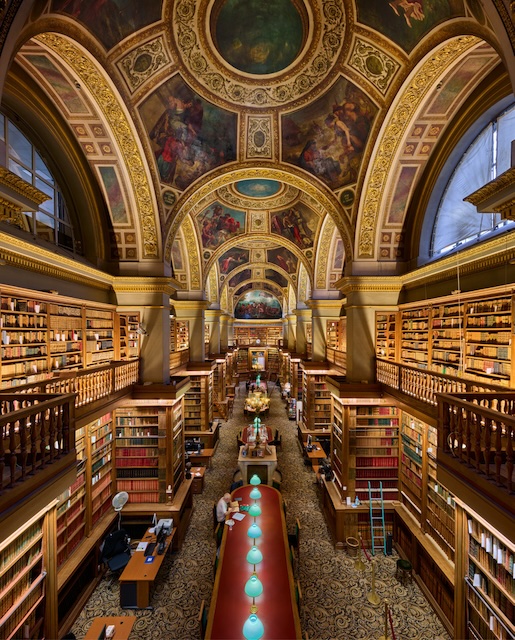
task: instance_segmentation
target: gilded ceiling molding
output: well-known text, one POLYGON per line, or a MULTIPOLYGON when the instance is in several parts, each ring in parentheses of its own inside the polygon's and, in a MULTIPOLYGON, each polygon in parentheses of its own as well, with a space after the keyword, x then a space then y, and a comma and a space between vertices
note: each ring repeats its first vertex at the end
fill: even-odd
POLYGON ((298 297, 295 294, 295 289, 292 285, 289 288, 288 294, 289 292, 288 299, 288 306, 287 313, 291 313, 296 309, 297 305, 297 301, 298 297))
POLYGON ((335 228, 333 221, 329 218, 327 218, 318 242, 316 254, 316 283, 315 288, 319 289, 323 289, 327 288, 328 276, 328 262, 329 250, 331 246, 331 240, 333 236, 335 228))
POLYGON ((206 201, 212 202, 212 193, 237 181, 247 179, 269 179, 279 181, 291 186, 303 193, 302 198, 312 206, 316 211, 330 216, 340 232, 348 259, 353 255, 351 240, 353 233, 347 226, 348 220, 341 213, 341 206, 332 192, 319 183, 315 184, 311 183, 304 174, 295 174, 295 168, 289 168, 288 172, 273 166, 264 164, 253 168, 243 168, 236 170, 230 167, 222 167, 218 173, 213 173, 195 183, 194 187, 185 192, 179 199, 172 213, 173 219, 166 235, 165 252, 165 260, 171 260, 171 246, 184 218, 188 215, 194 217, 203 210, 206 201))
POLYGON ((403 285, 401 276, 386 276, 379 278, 375 276, 351 276, 343 278, 336 283, 337 288, 345 295, 357 292, 388 292, 399 293, 403 285))
POLYGON ((222 288, 220 292, 220 308, 227 312, 229 308, 228 301, 228 295, 227 288, 222 288))
POLYGON ((247 115, 246 120, 246 135, 245 160, 254 159, 259 159, 272 160, 274 155, 273 150, 272 123, 270 115, 263 116, 247 115))
MULTIPOLYGON (((6 168, 7 167, 0 166, 0 185, 7 187, 22 197, 39 206, 44 202, 50 199, 50 196, 44 193, 6 168)), ((1 194, 7 198, 7 194, 3 193, 1 194)))
POLYGON ((180 288, 180 284, 170 278, 164 277, 130 277, 122 276, 115 279, 113 283, 113 290, 117 293, 162 293, 171 296, 180 288))
POLYGON ((205 33, 209 17, 205 15, 207 4, 193 0, 179 0, 173 7, 173 15, 165 16, 165 21, 173 26, 174 36, 174 44, 187 76, 196 86, 200 86, 228 103, 244 107, 267 108, 283 105, 304 98, 314 89, 321 90, 326 88, 326 81, 333 71, 345 41, 345 15, 339 0, 316 0, 309 6, 314 15, 310 21, 314 29, 310 45, 304 55, 289 72, 276 74, 267 78, 266 83, 260 78, 250 78, 245 75, 236 73, 209 52, 209 45, 205 33))
MULTIPOLYGON (((287 184, 285 188, 278 195, 265 198, 249 198, 236 192, 229 186, 222 187, 213 195, 212 202, 219 199, 234 208, 247 209, 251 209, 255 211, 264 210, 268 211, 268 209, 285 207, 289 205, 299 197, 299 189, 287 184)), ((205 206, 209 206, 210 203, 206 203, 205 206)))
POLYGON ((143 43, 131 51, 116 63, 117 66, 125 80, 129 89, 133 93, 144 83, 161 69, 167 66, 171 63, 170 57, 165 45, 163 36, 159 35, 158 37, 148 42, 143 43))
POLYGON ((88 89, 103 113, 114 137, 117 141, 127 174, 129 177, 138 212, 143 244, 143 258, 159 258, 159 244, 155 213, 151 194, 153 190, 152 186, 148 183, 145 165, 128 120, 110 85, 106 81, 103 75, 93 61, 85 55, 84 50, 80 49, 70 41, 54 33, 47 33, 36 36, 37 40, 52 50, 71 67, 80 80, 88 89))
POLYGON ((371 170, 363 190, 365 194, 360 226, 357 236, 358 242, 357 255, 361 258, 374 258, 375 235, 378 230, 378 219, 381 209, 381 203, 385 195, 385 187, 400 145, 407 130, 420 105, 438 77, 463 54, 479 42, 478 38, 471 36, 463 36, 452 40, 433 52, 413 73, 402 95, 385 126, 382 138, 378 140, 371 170))
POLYGON ((200 264, 201 260, 198 249, 197 238, 193 223, 189 217, 183 221, 182 230, 183 236, 186 246, 186 251, 188 258, 190 283, 188 288, 191 290, 199 290, 201 286, 200 264))
POLYGON ((385 95, 401 66, 397 61, 378 48, 371 42, 364 40, 355 35, 354 45, 349 58, 349 66, 353 68, 363 77, 380 91, 383 96, 385 95))
POLYGON ((305 269, 301 268, 299 272, 298 293, 298 300, 305 302, 308 298, 308 275, 305 269))
POLYGON ((218 301, 218 280, 216 270, 212 269, 209 275, 209 302, 213 303, 218 301))

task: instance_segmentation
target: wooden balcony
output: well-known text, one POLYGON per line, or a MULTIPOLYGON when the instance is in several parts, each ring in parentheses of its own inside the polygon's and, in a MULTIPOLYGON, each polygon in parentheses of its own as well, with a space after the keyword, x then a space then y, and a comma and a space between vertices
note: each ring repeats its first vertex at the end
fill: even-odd
POLYGON ((0 465, 0 519, 6 517, 25 500, 50 487, 53 498, 70 485, 76 475, 75 430, 76 419, 129 393, 138 379, 139 360, 116 362, 92 369, 70 371, 48 379, 17 387, 12 390, 0 393, 1 412, 0 465))

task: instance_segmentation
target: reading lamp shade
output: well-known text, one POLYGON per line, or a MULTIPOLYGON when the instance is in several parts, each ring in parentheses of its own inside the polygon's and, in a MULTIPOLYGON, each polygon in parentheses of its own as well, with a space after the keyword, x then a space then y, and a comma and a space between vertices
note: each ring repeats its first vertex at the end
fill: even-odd
POLYGON ((248 512, 250 516, 255 517, 259 516, 262 512, 261 509, 258 504, 254 503, 249 507, 249 511, 248 512))
POLYGON ((247 535, 251 538, 257 538, 261 536, 262 532, 260 528, 257 524, 254 523, 249 527, 247 535))
POLYGON ((246 595, 253 598, 257 597, 263 593, 263 586, 261 582, 254 572, 250 577, 246 583, 244 588, 246 595))
POLYGON ((255 473, 250 480, 250 484, 254 486, 261 484, 261 481, 259 477, 255 473))
POLYGON ((251 491, 249 495, 250 498, 254 500, 259 500, 257 499, 261 498, 261 494, 257 487, 254 487, 251 491))
POLYGON ((264 634, 264 627, 262 623, 258 617, 254 614, 250 614, 249 618, 245 622, 243 626, 243 634, 246 640, 260 640, 264 634))
POLYGON ((261 550, 256 546, 254 544, 248 552, 246 558, 248 563, 254 565, 258 564, 259 563, 263 560, 263 556, 261 550))

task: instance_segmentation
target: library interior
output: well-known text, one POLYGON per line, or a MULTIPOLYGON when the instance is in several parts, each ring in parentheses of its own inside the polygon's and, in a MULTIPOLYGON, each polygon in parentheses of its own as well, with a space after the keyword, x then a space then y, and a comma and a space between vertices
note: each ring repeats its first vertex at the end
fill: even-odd
POLYGON ((272 639, 514 640, 515 632, 515 224, 515 2, 508 0, 78 0, 7 0, 0 3, 0 424, 0 638, 11 639, 272 639))

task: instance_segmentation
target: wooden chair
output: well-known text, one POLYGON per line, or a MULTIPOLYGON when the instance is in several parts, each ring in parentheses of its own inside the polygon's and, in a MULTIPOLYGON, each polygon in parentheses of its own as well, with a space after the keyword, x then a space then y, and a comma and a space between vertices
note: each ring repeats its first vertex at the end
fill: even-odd
POLYGON ((214 553, 212 564, 213 568, 213 579, 214 577, 215 579, 218 566, 219 556, 219 551, 218 546, 214 553))
POLYGON ((202 600, 201 603, 198 616, 198 619, 200 631, 200 636, 201 640, 204 640, 207 627, 208 615, 208 610, 205 603, 205 600, 202 600))
POLYGON ((217 513, 217 504, 215 501, 213 504, 213 532, 216 532, 217 527, 219 523, 218 524, 217 513))
POLYGON ((294 579, 297 574, 297 560, 295 555, 295 551, 293 546, 290 546, 290 560, 292 568, 293 578, 294 576, 294 579))
POLYGON ((297 579, 295 582, 295 594, 299 617, 301 620, 301 627, 302 625, 302 614, 303 598, 300 583, 301 582, 297 579))
POLYGON ((288 542, 294 549, 299 556, 300 546, 300 536, 301 526, 298 517, 295 522, 294 528, 293 532, 288 534, 288 542))
POLYGON ((217 548, 220 546, 222 540, 224 528, 224 523, 218 523, 216 528, 215 531, 215 537, 217 548))

